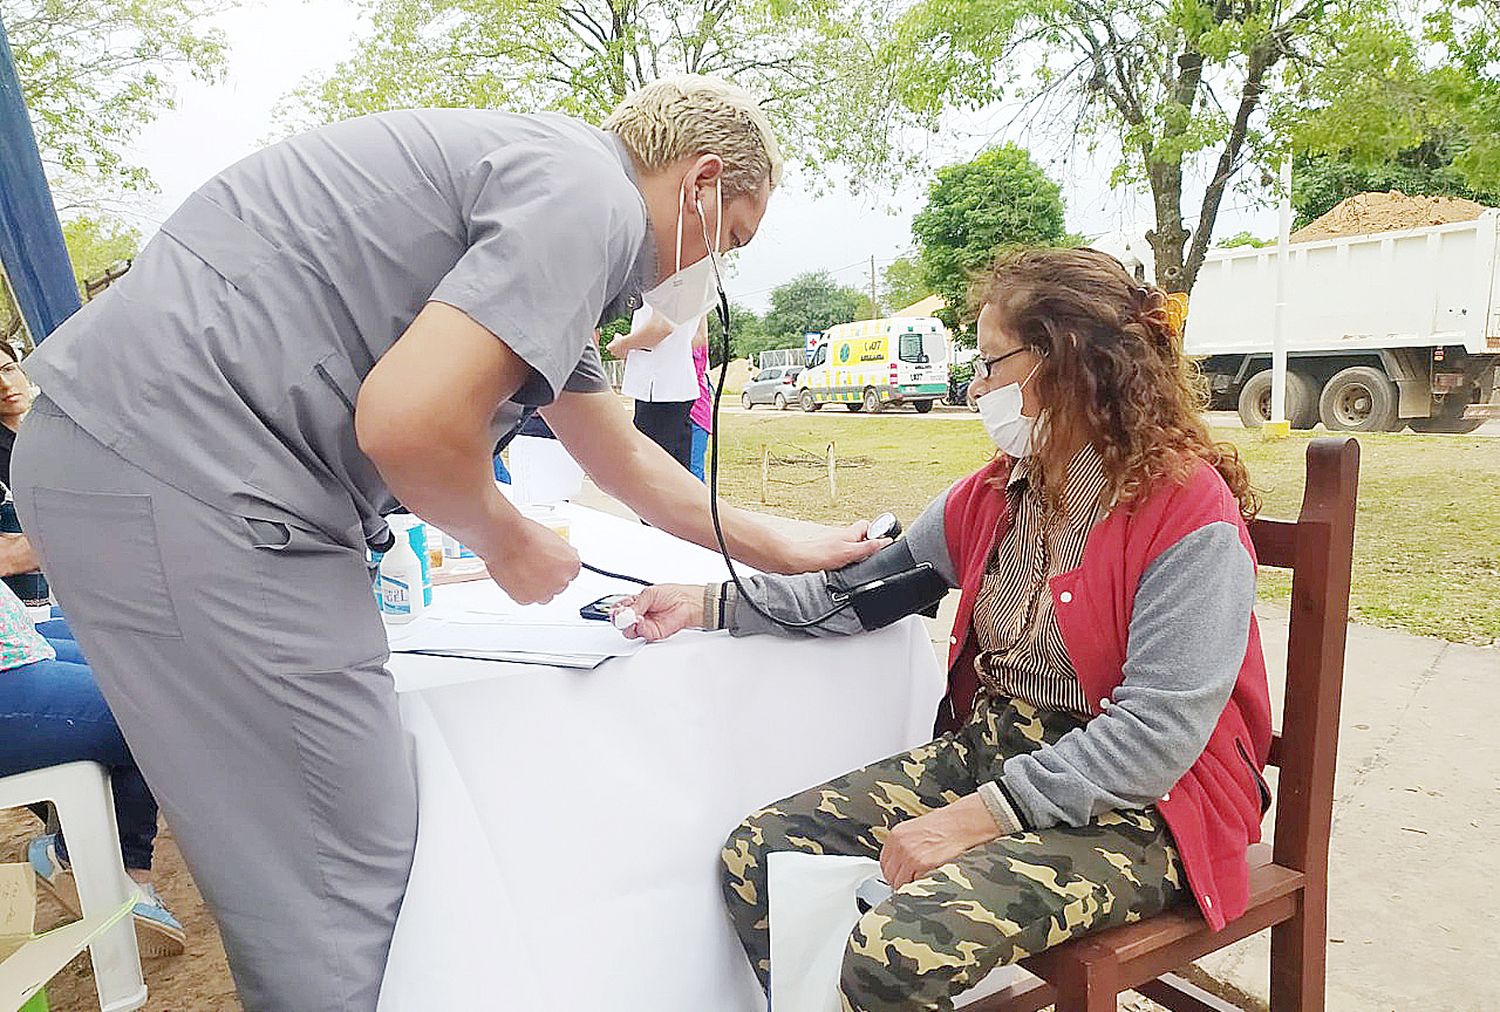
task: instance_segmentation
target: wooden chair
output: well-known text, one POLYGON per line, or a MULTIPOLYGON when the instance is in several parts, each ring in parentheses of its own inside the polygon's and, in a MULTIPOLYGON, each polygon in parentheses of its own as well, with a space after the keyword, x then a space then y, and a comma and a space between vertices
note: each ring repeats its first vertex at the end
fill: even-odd
POLYGON ((1306 454, 1306 487, 1300 516, 1296 523, 1257 519, 1249 525, 1261 566, 1292 569, 1293 578, 1283 727, 1273 740, 1269 761, 1280 769, 1275 816, 1274 846, 1261 843, 1250 848, 1250 901, 1246 913, 1219 932, 1212 932, 1194 907, 1183 906, 1143 922, 1100 931, 1026 959, 1021 965, 1042 980, 1019 984, 965 1006, 961 1012, 1033 1012, 1054 1004, 1058 1012, 1115 1012, 1118 993, 1129 989, 1173 1010, 1220 1012, 1236 1008, 1172 973, 1174 969, 1266 928, 1271 928, 1270 1005, 1272 1012, 1320 1012, 1325 1004, 1327 870, 1359 467, 1359 445, 1352 437, 1314 439, 1306 454))

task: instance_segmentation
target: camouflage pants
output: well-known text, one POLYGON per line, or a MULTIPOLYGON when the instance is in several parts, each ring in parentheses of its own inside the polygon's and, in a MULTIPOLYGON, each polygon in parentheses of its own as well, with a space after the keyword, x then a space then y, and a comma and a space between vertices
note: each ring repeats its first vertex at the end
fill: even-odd
MULTIPOLYGON (((953 998, 982 980, 990 971, 1091 930, 1132 921, 1157 913, 1184 896, 1182 868, 1164 822, 1153 809, 1110 812, 1082 827, 1057 827, 1003 837, 971 850, 903 888, 861 918, 848 940, 841 975, 842 1006, 851 1012, 953 1009, 953 998)), ((766 856, 775 850, 877 857, 892 826, 975 792, 979 783, 995 778, 1006 758, 1052 743, 1081 723, 1074 716, 1037 710, 1016 700, 981 700, 968 724, 960 731, 788 798, 750 815, 729 838, 722 853, 724 897, 737 931, 763 986, 769 989, 769 943, 766 856)))

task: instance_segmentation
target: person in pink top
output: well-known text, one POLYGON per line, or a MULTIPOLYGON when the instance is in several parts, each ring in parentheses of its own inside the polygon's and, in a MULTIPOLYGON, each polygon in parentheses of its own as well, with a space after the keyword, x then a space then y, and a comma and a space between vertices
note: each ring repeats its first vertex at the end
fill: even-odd
POLYGON ((705 461, 709 438, 713 428, 713 388, 708 379, 709 353, 706 331, 701 331, 693 346, 693 360, 700 392, 690 411, 692 427, 691 471, 701 481, 705 480, 705 461))

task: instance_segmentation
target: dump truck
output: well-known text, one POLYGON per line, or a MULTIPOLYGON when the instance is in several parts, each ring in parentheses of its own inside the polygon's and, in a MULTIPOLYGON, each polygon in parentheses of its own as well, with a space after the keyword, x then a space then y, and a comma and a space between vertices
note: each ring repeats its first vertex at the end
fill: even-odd
MULTIPOLYGON (((1492 403, 1500 361, 1500 210, 1486 209, 1472 220, 1292 243, 1290 247, 1285 310, 1285 339, 1288 352, 1285 416, 1294 428, 1311 428, 1320 421, 1330 430, 1465 433, 1500 415, 1500 405, 1492 403)), ((1185 352, 1198 358, 1209 380, 1216 408, 1237 410, 1247 428, 1263 425, 1270 415, 1278 253, 1273 246, 1220 249, 1209 253, 1190 294, 1184 338, 1185 352)))

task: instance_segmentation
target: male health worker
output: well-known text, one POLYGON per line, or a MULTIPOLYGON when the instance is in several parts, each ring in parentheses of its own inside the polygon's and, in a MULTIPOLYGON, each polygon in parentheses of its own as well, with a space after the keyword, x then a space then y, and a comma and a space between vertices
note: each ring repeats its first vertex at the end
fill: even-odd
MULTIPOLYGON (((570 544, 522 516, 495 490, 490 453, 527 406, 535 406, 592 479, 655 526, 707 546, 714 543, 704 486, 633 428, 605 381, 592 335, 599 323, 647 303, 675 323, 706 313, 717 299, 708 245, 731 250, 752 239, 780 173, 781 158, 763 113, 744 91, 710 78, 664 79, 628 97, 600 130, 568 117, 454 109, 390 112, 320 128, 251 155, 204 184, 165 222, 126 277, 67 321, 27 363, 42 393, 15 446, 13 492, 60 601, 220 927, 243 1004, 251 1012, 358 1012, 373 1009, 415 846, 416 800, 364 552, 390 540, 384 517, 400 503, 476 550, 499 585, 518 602, 545 602, 567 586, 581 566, 570 544)), ((724 511, 730 550, 750 565, 781 572, 833 569, 878 550, 858 525, 788 544, 744 512, 724 511)))

